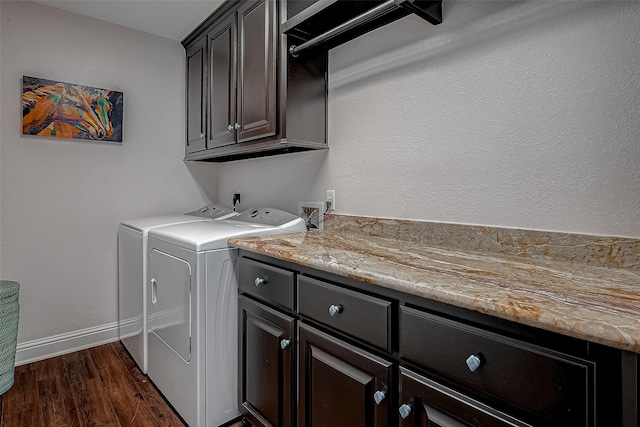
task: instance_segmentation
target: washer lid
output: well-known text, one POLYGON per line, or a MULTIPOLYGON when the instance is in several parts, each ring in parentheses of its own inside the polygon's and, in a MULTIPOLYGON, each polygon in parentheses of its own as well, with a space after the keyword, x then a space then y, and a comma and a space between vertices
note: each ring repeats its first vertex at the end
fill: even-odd
POLYGON ((147 217, 131 219, 122 221, 120 224, 141 232, 143 235, 147 235, 148 231, 153 228, 191 222, 193 222, 216 219, 215 220, 228 218, 237 216, 240 214, 218 204, 210 204, 191 212, 184 214, 179 214, 147 217))
POLYGON ((198 217, 180 214, 171 215, 148 217, 131 219, 122 221, 121 225, 131 228, 140 232, 144 235, 147 235, 148 231, 153 228, 190 222, 197 222, 208 221, 207 218, 198 217))
POLYGON ((228 247, 227 242, 229 238, 240 236, 254 234, 263 234, 273 229, 273 227, 265 226, 254 224, 231 224, 225 220, 220 221, 206 221, 186 223, 153 229, 149 232, 149 237, 191 250, 200 251, 218 249, 228 247))
MULTIPOLYGON (((208 221, 188 223, 153 229, 149 232, 149 238, 160 240, 186 249, 197 251, 205 251, 224 248, 228 247, 228 239, 238 237, 250 237, 263 235, 288 233, 301 230, 256 224, 244 223, 226 220, 220 221, 208 221)), ((305 231, 304 221, 299 219, 305 231)))

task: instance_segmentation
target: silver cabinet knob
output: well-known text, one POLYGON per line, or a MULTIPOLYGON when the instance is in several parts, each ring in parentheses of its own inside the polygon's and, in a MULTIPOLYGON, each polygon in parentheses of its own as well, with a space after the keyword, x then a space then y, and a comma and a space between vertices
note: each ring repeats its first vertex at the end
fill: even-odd
POLYGON ((201 139, 204 139, 205 138, 205 134, 203 133, 201 133, 200 136, 201 139))
POLYGON ((403 420, 404 419, 405 419, 412 413, 413 409, 411 405, 411 404, 406 403, 406 404, 401 405, 398 411, 403 420))
POLYGON ((476 355, 471 355, 466 359, 466 363, 470 371, 473 372, 477 370, 481 365, 482 364, 482 360, 476 355))
POLYGON ((287 339, 282 339, 280 343, 280 348, 284 350, 286 348, 291 344, 291 340, 287 339))
POLYGON ((331 305, 328 310, 331 316, 335 316, 337 314, 341 313, 343 310, 342 306, 340 305, 331 305))
POLYGON ((228 124, 228 130, 229 132, 233 132, 234 128, 234 126, 230 124, 229 126, 228 124))
POLYGON ((241 127, 241 125, 237 123, 236 122, 234 126, 236 130, 240 129, 241 127))
POLYGON ((382 401, 386 398, 386 392, 382 390, 379 390, 374 393, 374 400, 377 405, 380 405, 382 401))
POLYGON ((258 287, 259 287, 266 284, 267 282, 267 277, 257 277, 254 282, 257 288, 258 287))

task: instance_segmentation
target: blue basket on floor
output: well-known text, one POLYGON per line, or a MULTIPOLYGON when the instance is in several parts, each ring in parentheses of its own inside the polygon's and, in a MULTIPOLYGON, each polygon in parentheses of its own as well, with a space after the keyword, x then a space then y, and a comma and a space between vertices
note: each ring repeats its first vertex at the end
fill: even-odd
POLYGON ((19 300, 18 302, 20 284, 14 281, 0 280, 0 395, 4 394, 14 384, 15 357, 16 353, 19 313, 19 300))

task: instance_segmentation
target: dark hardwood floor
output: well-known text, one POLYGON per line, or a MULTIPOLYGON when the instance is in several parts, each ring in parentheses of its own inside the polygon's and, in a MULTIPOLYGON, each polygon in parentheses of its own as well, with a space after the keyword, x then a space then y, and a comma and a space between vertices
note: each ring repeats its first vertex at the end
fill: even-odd
POLYGON ((116 342, 22 366, 16 367, 14 386, 2 396, 0 427, 19 427, 132 426, 140 427, 153 426, 186 426, 140 370, 120 342, 116 342))

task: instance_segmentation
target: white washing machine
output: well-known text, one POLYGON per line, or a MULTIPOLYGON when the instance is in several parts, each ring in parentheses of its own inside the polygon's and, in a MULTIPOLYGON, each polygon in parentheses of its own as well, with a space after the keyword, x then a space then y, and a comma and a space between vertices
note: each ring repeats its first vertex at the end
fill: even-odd
POLYGON ((195 211, 184 214, 140 218, 122 221, 119 227, 118 238, 118 320, 119 337, 143 372, 147 374, 147 350, 146 275, 147 267, 146 250, 148 234, 151 229, 171 225, 192 222, 197 222, 228 218, 239 214, 230 209, 219 205, 214 204, 205 206, 195 211))
POLYGON ((264 208, 242 212, 239 216, 226 220, 183 224, 150 230, 148 245, 148 313, 149 377, 190 427, 217 427, 239 416, 237 401, 237 249, 227 247, 228 238, 307 231, 304 220, 294 215, 273 209, 264 208))

